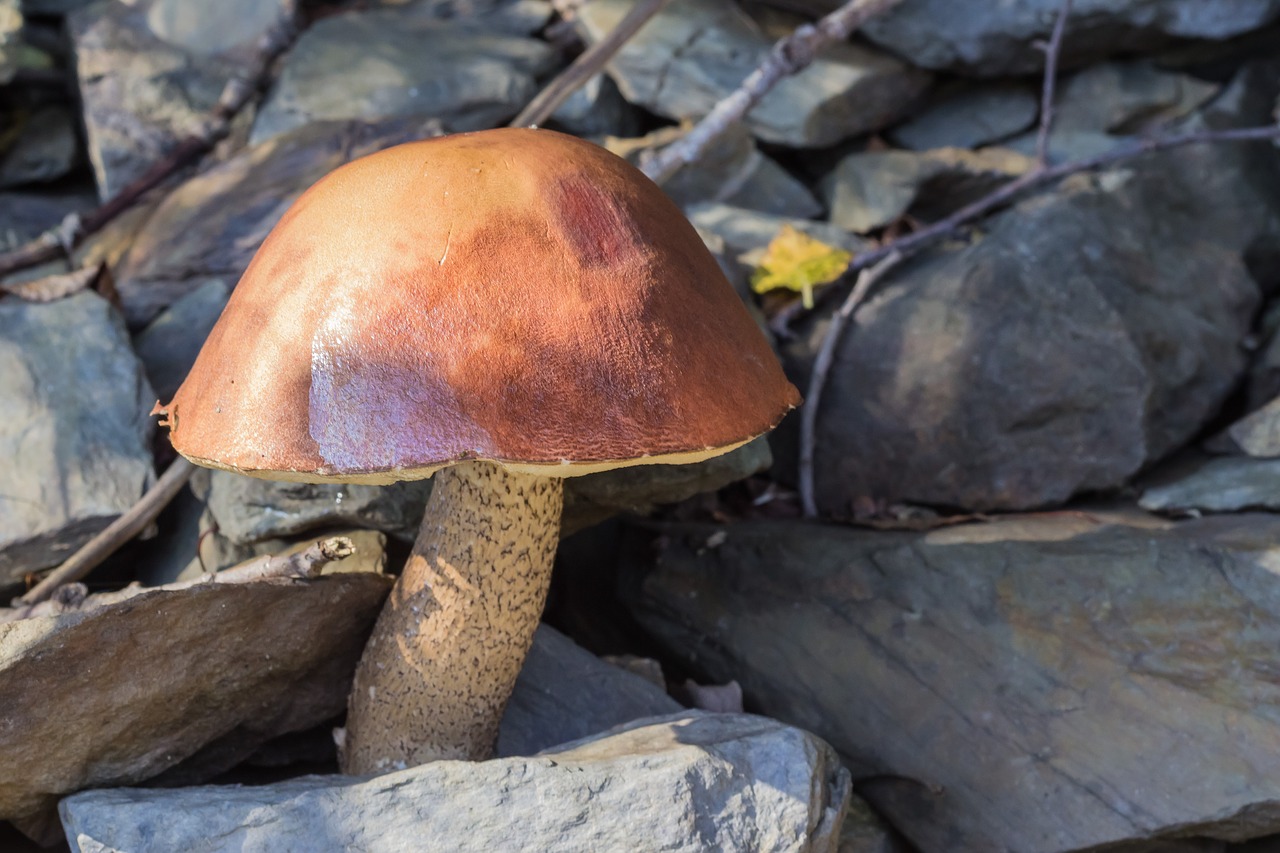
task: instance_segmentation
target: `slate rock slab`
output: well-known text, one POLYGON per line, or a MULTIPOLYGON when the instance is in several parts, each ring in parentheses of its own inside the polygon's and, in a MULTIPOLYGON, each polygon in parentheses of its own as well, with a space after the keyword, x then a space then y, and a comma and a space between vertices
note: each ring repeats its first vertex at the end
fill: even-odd
POLYGON ((219 763, 205 778, 236 763, 274 736, 315 726, 344 711, 352 673, 392 579, 364 572, 338 575, 308 582, 286 580, 195 586, 185 590, 150 592, 98 610, 0 623, 0 817, 29 818, 52 806, 60 796, 88 787, 129 784, 146 780, 202 751, 219 755, 219 763))
POLYGON ((351 777, 310 777, 257 787, 210 787, 168 791, 123 789, 87 792, 64 800, 59 809, 72 851, 202 850, 319 853, 354 849, 418 849, 426 840, 456 851, 528 850, 735 851, 834 851, 848 796, 848 778, 829 746, 807 733, 758 716, 685 713, 638 722, 616 733, 570 744, 536 757, 499 759, 480 763, 441 761, 365 780, 351 777))
POLYGON ((35 304, 8 297, 0 300, 0 444, 0 558, 0 587, 18 582, 24 574, 57 564, 134 503, 154 479, 149 441, 153 426, 147 414, 154 399, 119 316, 104 299, 87 291, 56 302, 35 304))
MULTIPOLYGON (((1014 3, 991 3, 986 0, 905 0, 900 6, 868 22, 861 31, 867 38, 923 67, 986 77, 1040 72, 1044 56, 1034 45, 1049 36, 1061 5, 1060 0, 1024 0, 1014 3)), ((1140 51, 1185 38, 1223 40, 1264 26, 1280 16, 1280 0, 1078 0, 1073 4, 1069 34, 1064 46, 1064 62, 1069 65, 1110 55, 1140 51)), ((828 11, 839 5, 838 0, 821 0, 810 5, 828 11)))
POLYGON ((582 648, 560 632, 544 624, 536 630, 533 644, 520 672, 500 725, 497 752, 498 757, 525 756, 597 734, 640 718, 671 714, 682 710, 682 706, 647 679, 606 662, 582 648))
POLYGON ((1139 503, 1143 508, 1154 511, 1184 511, 1231 512, 1249 509, 1280 510, 1280 459, 1261 459, 1234 456, 1210 459, 1172 482, 1150 488, 1143 492, 1139 503))
POLYGON ((373 122, 403 116, 435 117, 453 131, 477 130, 502 124, 536 94, 535 78, 552 70, 556 59, 550 46, 536 39, 504 33, 487 26, 488 16, 463 14, 449 21, 421 14, 411 6, 352 12, 330 16, 314 23, 299 38, 285 60, 282 71, 254 123, 250 141, 255 144, 314 121, 356 119, 373 122))
POLYGON ((348 161, 392 145, 439 134, 439 124, 420 118, 370 125, 354 122, 322 122, 251 148, 195 176, 173 189, 148 217, 114 272, 129 326, 139 330, 174 302, 213 282, 226 288, 233 288, 267 233, 296 198, 319 178, 348 161))
MULTIPOLYGON (((766 55, 774 42, 737 5, 713 0, 688 0, 667 6, 631 39, 607 66, 626 99, 671 119, 696 119, 706 115, 717 102, 732 92, 766 55)), ((821 147, 886 126, 907 114, 916 98, 928 84, 930 76, 888 54, 860 45, 843 42, 826 47, 812 64, 793 76, 784 77, 743 120, 752 133, 761 140, 796 147, 821 147)), ((630 6, 627 0, 591 0, 579 10, 576 21, 587 43, 598 41, 614 28, 630 6)))
POLYGON ((1039 110, 1038 95, 1025 85, 988 83, 945 91, 935 96, 906 121, 891 130, 888 135, 898 145, 916 151, 947 147, 974 148, 1007 138, 1029 128, 1036 120, 1039 110))
POLYGON ((108 198, 164 157, 183 137, 195 133, 215 104, 226 82, 255 57, 257 39, 290 12, 288 0, 222 0, 216 3, 192 3, 181 0, 141 0, 135 3, 100 2, 72 12, 66 20, 73 44, 89 152, 101 198, 108 198))
MULTIPOLYGON (((864 306, 838 348, 817 426, 816 498, 823 511, 847 518, 859 496, 977 509, 1027 508, 1056 504, 1079 492, 1115 488, 1139 469, 1185 443, 1214 415, 1246 367, 1242 344, 1261 296, 1243 261, 1246 248, 1276 242, 1279 205, 1274 188, 1275 159, 1260 165, 1247 148, 1218 146, 1168 152, 1095 176, 1076 176, 1054 192, 1034 197, 985 222, 979 239, 966 246, 939 249, 917 257, 891 275, 883 289, 864 306)), ((802 383, 825 326, 819 323, 789 349, 791 373, 802 383)))
POLYGON ((641 534, 624 549, 633 560, 627 597, 636 615, 673 652, 712 680, 739 679, 751 707, 820 734, 847 758, 858 792, 924 853, 1067 853, 1113 844, 1190 836, 1238 842, 1280 830, 1280 709, 1275 650, 1280 641, 1280 577, 1275 570, 1280 518, 1267 515, 1220 516, 1176 525, 1139 514, 1059 513, 936 530, 927 534, 879 532, 792 522, 668 526, 641 534))

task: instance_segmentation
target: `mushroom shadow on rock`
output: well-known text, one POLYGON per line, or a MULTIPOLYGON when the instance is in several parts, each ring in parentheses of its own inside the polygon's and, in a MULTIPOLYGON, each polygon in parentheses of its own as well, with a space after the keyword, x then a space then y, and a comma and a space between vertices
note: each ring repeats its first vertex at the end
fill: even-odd
POLYGON ((546 130, 494 130, 407 144, 352 162, 315 184, 286 213, 252 261, 182 388, 165 408, 174 448, 195 462, 270 479, 377 483, 436 476, 417 542, 357 671, 342 755, 347 772, 383 771, 441 757, 484 758, 492 752, 499 720, 542 610, 559 531, 563 478, 637 464, 695 462, 727 452, 768 431, 799 401, 765 339, 696 233, 662 191, 625 161, 592 144, 546 130))

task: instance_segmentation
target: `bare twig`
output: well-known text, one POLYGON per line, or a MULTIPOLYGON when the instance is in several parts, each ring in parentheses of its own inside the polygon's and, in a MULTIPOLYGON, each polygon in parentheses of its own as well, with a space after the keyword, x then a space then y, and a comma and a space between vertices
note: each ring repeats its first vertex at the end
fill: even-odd
POLYGON ((1072 0, 1063 0, 1049 41, 1045 47, 1045 63, 1042 92, 1039 128, 1037 138, 1037 163, 1042 167, 1048 164, 1050 139, 1054 112, 1057 71, 1066 24, 1071 12, 1072 0))
POLYGON ((513 127, 536 126, 546 121, 565 100, 603 68, 613 57, 645 24, 668 4, 671 0, 638 0, 613 30, 605 37, 578 56, 576 60, 537 94, 529 103, 509 124, 513 127))
POLYGON ((260 40, 255 60, 244 73, 228 80, 216 104, 199 132, 180 141, 167 156, 99 207, 83 217, 73 214, 60 226, 16 249, 0 255, 0 277, 55 259, 73 244, 98 231, 181 168, 205 153, 229 134, 232 120, 264 83, 276 58, 291 44, 297 32, 294 8, 292 4, 281 18, 260 40))
POLYGON ((805 404, 801 409, 801 426, 799 468, 799 488, 804 514, 808 517, 816 517, 818 513, 816 502, 814 480, 814 461, 817 415, 826 381, 833 362, 836 348, 844 326, 863 302, 873 286, 902 261, 904 256, 898 253, 890 253, 874 266, 861 271, 853 289, 833 316, 816 357, 805 397, 805 404))
POLYGON ((179 457, 137 503, 98 534, 24 595, 14 600, 15 605, 31 605, 48 599, 59 586, 79 580, 109 556, 147 527, 172 500, 189 478, 195 466, 184 458, 179 457))
POLYGON ((845 39, 868 20, 896 6, 902 0, 850 0, 815 23, 800 26, 792 34, 776 43, 764 60, 743 82, 739 88, 724 98, 680 140, 644 159, 641 165, 642 171, 657 183, 663 183, 682 167, 697 160, 708 145, 725 132, 729 126, 741 120, 783 77, 796 73, 811 64, 819 51, 831 43, 845 39))
POLYGON ((252 559, 221 572, 204 574, 200 578, 153 587, 145 587, 135 582, 120 590, 89 595, 84 584, 72 583, 59 587, 52 598, 37 603, 0 609, 0 623, 33 617, 89 610, 114 604, 154 591, 178 591, 209 584, 246 583, 275 578, 313 578, 319 576, 325 565, 352 555, 356 550, 353 541, 345 537, 331 537, 313 543, 305 549, 291 555, 267 555, 252 559))

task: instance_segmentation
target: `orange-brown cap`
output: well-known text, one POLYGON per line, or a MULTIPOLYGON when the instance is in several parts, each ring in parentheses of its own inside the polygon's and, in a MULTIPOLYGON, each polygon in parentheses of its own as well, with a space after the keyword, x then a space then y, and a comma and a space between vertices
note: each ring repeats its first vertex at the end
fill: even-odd
POLYGON ((763 336, 693 229, 662 191, 625 161, 588 142, 546 130, 505 129, 450 136, 395 147, 350 163, 316 183, 288 210, 254 257, 181 389, 165 408, 175 449, 198 463, 278 479, 379 482, 419 477, 463 459, 487 459, 560 477, 641 462, 694 461, 728 449, 771 429, 799 400, 763 336))

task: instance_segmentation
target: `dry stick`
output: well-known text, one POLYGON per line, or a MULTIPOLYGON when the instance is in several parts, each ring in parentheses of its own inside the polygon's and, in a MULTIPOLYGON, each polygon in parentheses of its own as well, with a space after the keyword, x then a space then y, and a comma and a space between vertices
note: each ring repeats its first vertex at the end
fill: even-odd
POLYGON ((537 126, 546 121, 564 101, 593 76, 653 17, 668 4, 671 0, 638 0, 615 28, 604 38, 578 56, 576 60, 537 94, 529 103, 510 123, 511 127, 537 126))
POLYGON ((352 555, 356 550, 353 541, 345 537, 331 537, 313 543, 297 553, 285 555, 267 555, 252 559, 221 572, 205 574, 198 578, 154 587, 145 587, 136 582, 120 590, 89 595, 83 584, 76 583, 60 586, 53 599, 24 606, 0 609, 0 623, 39 616, 83 611, 118 603, 144 593, 159 591, 178 591, 209 584, 246 583, 275 578, 313 578, 319 576, 325 565, 352 555))
POLYGON ((232 120, 265 81, 276 58, 292 43, 297 31, 291 6, 282 19, 260 39, 255 61, 244 75, 233 76, 226 84, 201 131, 180 141, 166 157, 99 207, 82 218, 73 213, 58 227, 14 250, 0 255, 0 277, 55 259, 64 252, 69 254, 71 245, 98 231, 181 168, 202 155, 229 134, 232 120))
POLYGON ((854 287, 832 319, 815 360, 804 405, 801 409, 801 427, 799 469, 799 486, 805 517, 817 517, 813 470, 816 434, 816 418, 827 376, 834 360, 835 351, 842 329, 876 283, 903 260, 904 256, 895 252, 882 259, 874 266, 861 271, 854 287))
POLYGON ((697 160, 709 144, 746 115, 783 77, 796 73, 811 64, 818 52, 831 43, 844 40, 869 19, 897 5, 902 0, 851 0, 815 23, 800 26, 790 35, 776 43, 764 60, 743 82, 739 88, 723 99, 681 139, 642 161, 641 170, 659 185, 666 181, 682 167, 697 160))
POLYGON ((24 595, 14 600, 15 605, 31 605, 48 599, 60 585, 80 580, 104 560, 147 527, 172 500, 188 480, 195 466, 184 458, 179 457, 137 503, 98 534, 24 595))
POLYGON ((1039 128, 1037 138, 1037 163, 1042 167, 1048 164, 1050 137, 1054 113, 1057 71, 1066 24, 1071 12, 1072 0, 1063 0, 1049 41, 1045 47, 1045 67, 1043 81, 1039 128))

